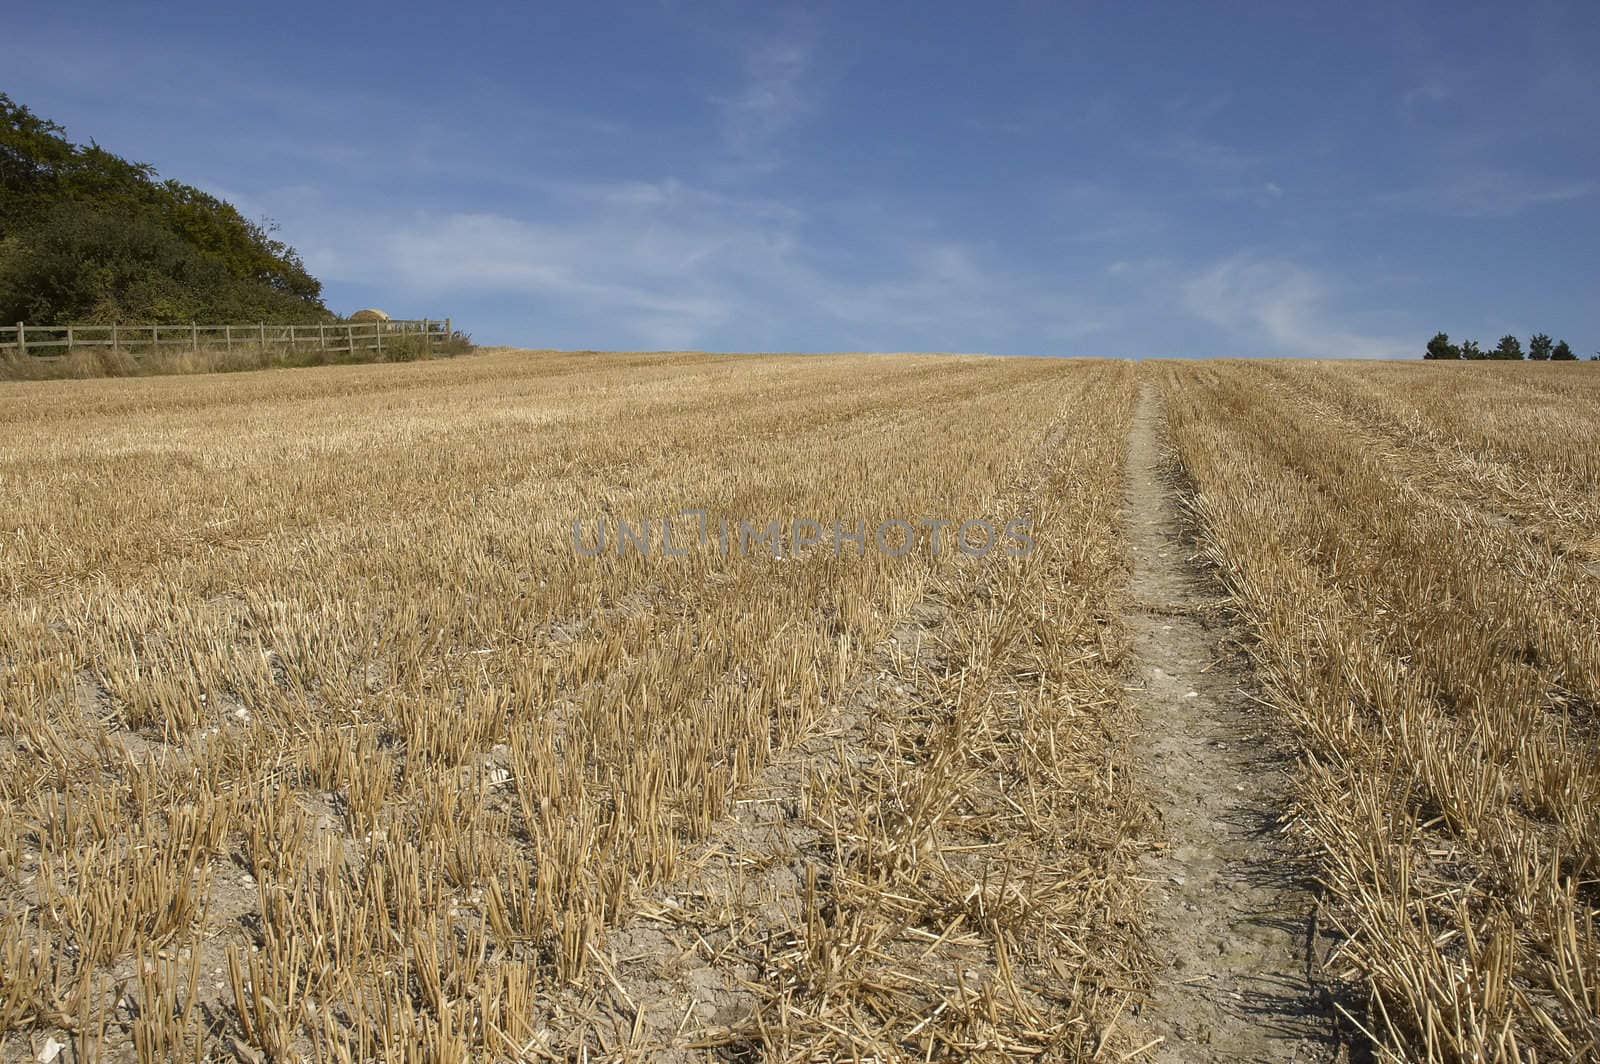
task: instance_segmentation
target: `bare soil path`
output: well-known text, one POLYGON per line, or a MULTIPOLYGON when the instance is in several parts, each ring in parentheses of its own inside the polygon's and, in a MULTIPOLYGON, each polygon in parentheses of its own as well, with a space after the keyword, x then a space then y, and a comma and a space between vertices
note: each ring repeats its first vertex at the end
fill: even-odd
POLYGON ((1325 992, 1314 981, 1314 955, 1321 953, 1307 871, 1282 839, 1277 820, 1287 805, 1287 757, 1268 712, 1246 693, 1247 672, 1213 609, 1216 592, 1189 556, 1176 489, 1160 451, 1165 425, 1158 391, 1147 383, 1136 411, 1130 441, 1126 503, 1133 569, 1126 615, 1136 656, 1143 726, 1139 758, 1169 845, 1147 857, 1144 873, 1150 880, 1156 949, 1163 966, 1156 974, 1153 993, 1140 1018, 1151 1039, 1161 1038, 1153 1058, 1165 1061, 1324 1061, 1342 1057, 1325 992))

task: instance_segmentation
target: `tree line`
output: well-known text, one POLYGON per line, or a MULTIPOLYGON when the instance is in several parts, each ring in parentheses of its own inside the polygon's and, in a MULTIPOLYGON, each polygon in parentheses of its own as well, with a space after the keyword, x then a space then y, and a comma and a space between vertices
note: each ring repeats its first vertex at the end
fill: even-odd
POLYGON ((274 237, 275 226, 246 219, 234 206, 193 186, 160 178, 151 165, 129 161, 96 145, 73 145, 60 127, 0 92, 0 322, 25 321, 42 325, 127 322, 170 324, 201 320, 297 324, 333 320, 321 299, 321 282, 308 272, 296 250, 274 237))
MULTIPOLYGON (((1458 345, 1451 342, 1448 335, 1441 330, 1428 342, 1424 356, 1425 360, 1503 360, 1576 361, 1577 357, 1565 340, 1553 341, 1547 334, 1539 333, 1530 338, 1526 355, 1519 339, 1513 335, 1504 335, 1493 349, 1483 350, 1475 340, 1466 340, 1458 345)), ((1596 353, 1590 360, 1600 360, 1600 353, 1596 353)))

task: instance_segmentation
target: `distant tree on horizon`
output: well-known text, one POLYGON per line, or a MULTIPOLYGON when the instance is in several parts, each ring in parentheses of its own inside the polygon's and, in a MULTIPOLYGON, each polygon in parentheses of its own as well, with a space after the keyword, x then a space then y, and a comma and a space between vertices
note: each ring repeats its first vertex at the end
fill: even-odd
MULTIPOLYGON (((1459 345, 1452 343, 1447 332, 1439 331, 1427 342, 1423 360, 1524 360, 1522 345, 1516 336, 1510 335, 1502 336, 1496 346, 1486 351, 1474 340, 1464 340, 1459 345)), ((1536 361, 1578 361, 1579 357, 1566 340, 1555 341, 1549 334, 1537 333, 1530 337, 1526 359, 1536 361)), ((1588 360, 1600 362, 1600 351, 1596 351, 1588 360)))
POLYGON ((1460 360, 1462 356, 1461 348, 1449 342, 1448 334, 1441 330, 1428 342, 1424 359, 1429 360, 1460 360))
POLYGON ((1520 341, 1516 336, 1508 334, 1500 339, 1495 349, 1491 352, 1490 357, 1497 360, 1524 360, 1524 355, 1520 341))

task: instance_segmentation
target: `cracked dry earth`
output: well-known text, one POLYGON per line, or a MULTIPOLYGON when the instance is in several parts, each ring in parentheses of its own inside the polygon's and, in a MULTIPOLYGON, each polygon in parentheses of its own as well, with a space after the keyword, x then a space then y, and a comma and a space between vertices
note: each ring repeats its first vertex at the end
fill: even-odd
POLYGON ((1166 845, 1146 859, 1158 962, 1151 999, 1141 1008, 1141 1020, 1159 1043, 1151 1052, 1159 1061, 1328 1061, 1343 1058, 1327 994, 1315 979, 1316 959, 1328 945, 1317 929, 1311 873, 1283 839, 1278 820, 1288 803, 1288 760, 1267 709, 1250 698, 1239 652, 1227 645, 1228 629, 1208 606, 1209 583, 1190 557, 1176 491, 1161 453, 1164 424, 1158 392, 1146 385, 1135 415, 1128 454, 1127 525, 1133 566, 1126 617, 1139 674, 1133 680, 1144 724, 1139 746, 1148 789, 1162 820, 1166 845))

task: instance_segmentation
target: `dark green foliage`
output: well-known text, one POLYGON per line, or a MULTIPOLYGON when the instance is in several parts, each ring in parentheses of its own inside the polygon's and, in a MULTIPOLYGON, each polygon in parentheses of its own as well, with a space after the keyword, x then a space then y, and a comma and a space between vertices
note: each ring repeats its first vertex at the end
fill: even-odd
POLYGON ((321 302, 321 283, 311 276, 294 250, 272 236, 270 227, 247 220, 231 205, 189 185, 159 180, 151 166, 128 161, 96 145, 71 145, 60 126, 38 117, 0 92, 0 322, 25 321, 42 325, 115 321, 166 324, 193 320, 285 323, 333 320, 321 302))
POLYGON ((1443 332, 1439 332, 1428 342, 1424 358, 1430 360, 1458 360, 1462 358, 1461 349, 1455 345, 1450 343, 1448 335, 1443 332))
POLYGON ((1512 335, 1506 335, 1501 338, 1495 349, 1491 352, 1489 357, 1499 360, 1523 360, 1524 356, 1519 339, 1512 335))
MULTIPOLYGON (((1424 360, 1451 360, 1455 359, 1474 360, 1490 359, 1497 360, 1522 360, 1524 356, 1521 345, 1517 338, 1509 335, 1502 337, 1495 348, 1487 352, 1483 351, 1474 340, 1465 340, 1458 346, 1451 343, 1446 333, 1440 331, 1428 342, 1424 360)), ((1533 360, 1576 361, 1577 357, 1565 340, 1554 343, 1549 335, 1541 333, 1530 338, 1527 358, 1533 360)), ((1600 361, 1599 351, 1590 360, 1600 361)))
POLYGON ((320 305, 265 284, 241 280, 220 257, 202 253, 159 218, 143 212, 126 215, 63 201, 48 208, 35 220, 23 239, 7 242, 0 264, 0 321, 23 321, 40 324, 63 323, 230 321, 310 322, 330 318, 320 305))
POLYGON ((64 131, 59 125, 32 114, 27 108, 13 103, 9 97, 0 92, 0 189, 6 193, 6 202, 33 189, 45 180, 69 166, 75 151, 62 135, 64 131))

